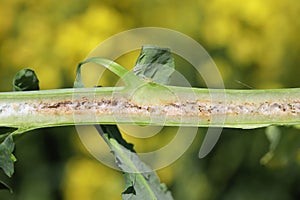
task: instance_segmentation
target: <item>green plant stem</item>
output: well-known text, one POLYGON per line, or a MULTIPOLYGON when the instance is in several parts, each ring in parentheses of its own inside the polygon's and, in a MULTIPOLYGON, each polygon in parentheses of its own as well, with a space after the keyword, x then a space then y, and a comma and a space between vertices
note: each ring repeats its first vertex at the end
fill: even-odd
POLYGON ((98 123, 105 124, 128 123, 175 126, 189 126, 206 127, 211 126, 220 127, 218 126, 237 128, 253 128, 270 125, 291 125, 300 123, 300 89, 249 90, 232 90, 206 89, 165 86, 145 82, 144 85, 140 85, 135 89, 128 87, 121 87, 66 89, 20 92, 6 92, 0 93, 0 126, 13 127, 24 129, 81 124, 94 124, 98 123))

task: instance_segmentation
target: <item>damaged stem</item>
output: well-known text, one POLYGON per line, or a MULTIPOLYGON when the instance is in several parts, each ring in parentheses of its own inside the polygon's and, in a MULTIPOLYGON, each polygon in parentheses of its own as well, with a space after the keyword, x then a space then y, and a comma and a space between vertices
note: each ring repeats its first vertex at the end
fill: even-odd
POLYGON ((44 127, 100 123, 105 124, 132 123, 144 125, 148 124, 155 125, 209 127, 207 126, 241 128, 253 128, 271 125, 291 125, 300 123, 300 89, 251 90, 230 90, 208 89, 188 88, 158 85, 151 83, 147 83, 136 89, 130 91, 124 87, 65 89, 37 91, 23 92, 14 92, 0 93, 0 126, 32 129, 44 127))

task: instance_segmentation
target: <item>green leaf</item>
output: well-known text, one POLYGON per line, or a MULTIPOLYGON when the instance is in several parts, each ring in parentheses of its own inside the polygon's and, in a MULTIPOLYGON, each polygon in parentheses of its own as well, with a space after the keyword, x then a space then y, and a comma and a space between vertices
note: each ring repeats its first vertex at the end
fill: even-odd
POLYGON ((14 143, 13 138, 11 133, 0 145, 0 168, 2 168, 2 169, 7 176, 11 177, 14 172, 14 163, 16 160, 15 156, 12 153, 14 149, 14 143))
POLYGON ((125 141, 122 137, 116 125, 95 125, 98 131, 110 148, 112 153, 114 154, 117 166, 123 171, 125 178, 126 186, 125 184, 126 189, 122 194, 122 199, 126 200, 157 199, 171 200, 173 199, 165 184, 161 184, 158 177, 155 172, 144 163, 140 160, 138 156, 133 149, 133 145, 125 141))
POLYGON ((39 81, 34 71, 30 69, 23 69, 17 73, 14 78, 13 83, 13 87, 14 91, 24 91, 35 90, 39 90, 39 81))
POLYGON ((104 136, 108 142, 111 150, 115 157, 116 163, 121 170, 125 173, 126 187, 125 191, 122 194, 122 199, 127 200, 140 200, 144 199, 147 200, 158 199, 171 200, 173 199, 170 192, 167 190, 165 185, 160 183, 159 179, 155 172, 144 163, 140 160, 137 154, 129 150, 123 146, 114 138, 113 138, 108 134, 104 132, 104 136))
POLYGON ((134 74, 143 79, 149 80, 156 83, 160 84, 165 85, 169 84, 171 75, 174 71, 175 66, 174 65, 174 61, 169 48, 162 48, 150 45, 146 45, 142 47, 142 50, 137 60, 137 61, 133 70, 134 74))

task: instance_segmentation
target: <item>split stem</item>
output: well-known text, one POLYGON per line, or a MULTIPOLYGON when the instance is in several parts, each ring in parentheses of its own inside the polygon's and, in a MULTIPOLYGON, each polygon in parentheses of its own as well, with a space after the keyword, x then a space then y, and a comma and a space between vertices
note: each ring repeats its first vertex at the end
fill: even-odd
POLYGON ((291 125, 300 123, 300 89, 249 90, 232 90, 210 89, 190 88, 167 86, 162 86, 150 83, 146 83, 135 90, 123 87, 64 89, 21 92, 8 92, 0 93, 0 126, 31 129, 35 128, 59 126, 89 124, 116 124, 120 123, 146 125, 184 126, 205 127, 213 126, 218 127, 245 128, 254 128, 271 125, 291 125))

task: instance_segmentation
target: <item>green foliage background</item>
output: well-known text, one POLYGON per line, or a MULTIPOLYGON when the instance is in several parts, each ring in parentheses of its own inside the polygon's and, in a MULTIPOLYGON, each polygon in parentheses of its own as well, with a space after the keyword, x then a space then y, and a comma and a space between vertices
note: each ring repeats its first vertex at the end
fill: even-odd
MULTIPOLYGON (((116 33, 133 28, 145 26, 156 26, 170 28, 184 33, 197 40, 210 53, 222 74, 226 88, 246 88, 239 81, 256 89, 267 88, 299 87, 300 61, 300 42, 299 38, 300 28, 300 2, 293 0, 253 0, 249 1, 225 0, 199 1, 189 0, 142 1, 134 0, 120 1, 112 0, 68 1, 46 0, 41 1, 27 0, 0 0, 0 91, 11 91, 13 75, 22 68, 33 68, 39 76, 41 89, 72 87, 75 76, 75 67, 95 47, 102 41, 116 33)), ((262 164, 260 160, 268 150, 269 144, 263 129, 251 130, 239 130, 225 129, 215 149, 206 158, 199 160, 197 156, 205 130, 200 128, 197 138, 187 152, 177 161, 168 167, 158 171, 162 181, 167 183, 176 199, 203 200, 226 199, 300 199, 300 131, 294 127, 280 127, 282 137, 273 157, 269 162, 262 164)), ((8 181, 15 191, 13 195, 6 191, 0 191, 0 199, 44 200, 57 199, 119 199, 124 186, 122 174, 109 168, 92 158, 82 145, 73 127, 65 127, 39 130, 18 139, 16 148, 16 172, 12 179, 8 181)), ((150 139, 128 138, 135 144, 138 151, 150 151, 166 144, 173 136, 174 128, 167 128, 164 132, 150 139)), ((200 76, 196 76, 190 71, 187 64, 181 63, 179 68, 190 81, 193 86, 204 87, 200 76)), ((132 67, 138 53, 119 60, 128 68, 132 67)), ((108 77, 106 84, 111 84, 108 77)))

